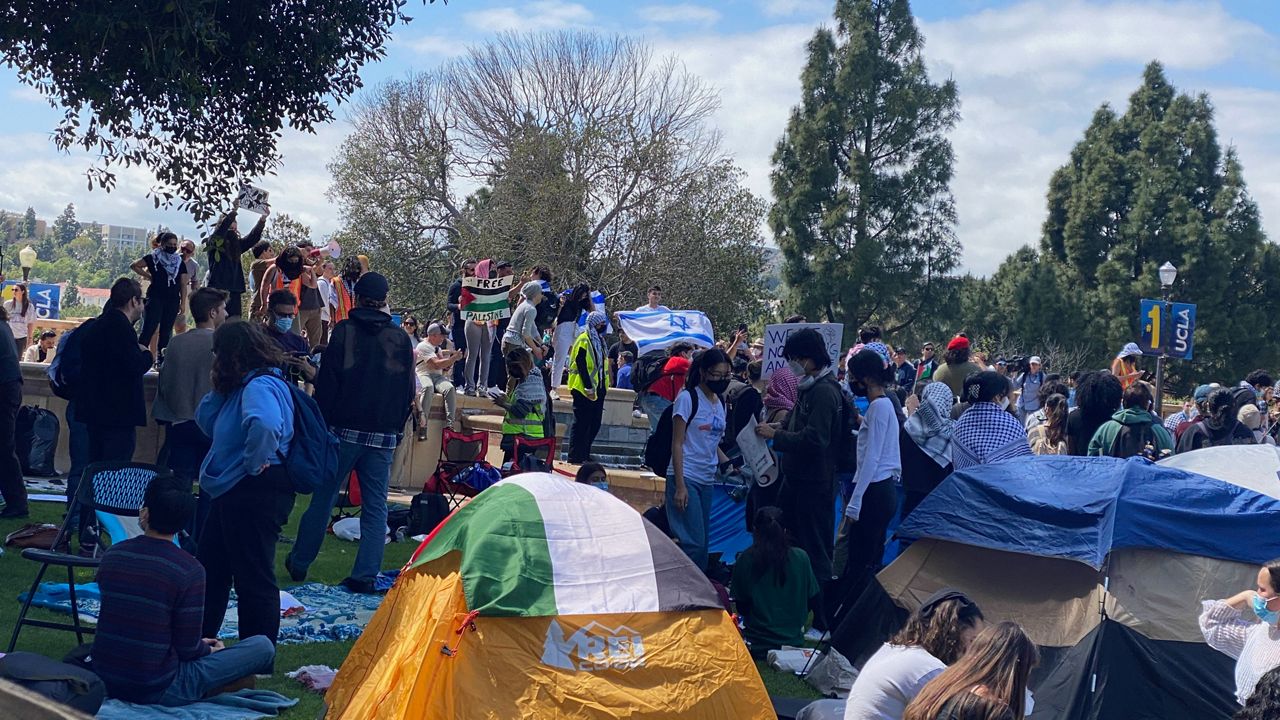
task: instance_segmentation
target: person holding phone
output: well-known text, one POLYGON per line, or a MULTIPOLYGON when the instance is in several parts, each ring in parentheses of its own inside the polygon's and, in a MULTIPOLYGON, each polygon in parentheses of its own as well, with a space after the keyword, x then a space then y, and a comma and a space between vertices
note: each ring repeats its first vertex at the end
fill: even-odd
POLYGON ((415 371, 420 388, 418 403, 421 413, 425 416, 429 411, 435 394, 440 394, 444 397, 445 411, 445 427, 451 429, 455 427, 456 415, 457 390, 450 378, 451 369, 465 356, 462 351, 450 348, 444 326, 437 322, 428 326, 425 338, 415 346, 415 371))

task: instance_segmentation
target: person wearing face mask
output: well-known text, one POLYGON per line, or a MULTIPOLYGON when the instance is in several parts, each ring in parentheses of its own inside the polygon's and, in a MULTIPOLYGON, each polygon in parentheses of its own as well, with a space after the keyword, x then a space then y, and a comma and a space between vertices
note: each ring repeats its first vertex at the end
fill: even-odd
POLYGON ((241 314, 242 295, 246 290, 245 274, 240 258, 260 241, 270 209, 264 207, 264 211, 248 235, 242 236, 238 233, 237 210, 233 210, 224 215, 208 238, 204 242, 204 249, 207 255, 206 285, 227 291, 229 295, 227 310, 229 316, 238 318, 241 314))
POLYGON ((1259 569, 1254 590, 1246 590, 1226 599, 1203 601, 1199 623, 1204 639, 1209 646, 1236 660, 1235 676, 1237 700, 1243 704, 1249 698, 1260 678, 1270 670, 1280 665, 1280 631, 1276 630, 1280 618, 1280 559, 1268 561, 1259 569), (1246 616, 1245 610, 1250 610, 1256 621, 1246 616))
POLYGON ((1032 455, 1025 428, 1007 409, 1009 405, 1009 385, 1007 379, 993 371, 983 371, 966 377, 962 391, 962 400, 970 405, 956 422, 953 431, 952 454, 954 469, 958 471, 974 466, 1026 455, 1032 455))
POLYGON ((309 346, 301 336, 290 331, 295 324, 298 310, 296 297, 287 290, 275 290, 268 295, 265 323, 267 334, 287 353, 292 355, 309 354, 309 346))
POLYGON ((139 342, 149 346, 154 333, 159 330, 157 350, 162 352, 172 336, 175 322, 180 310, 185 309, 189 287, 186 264, 178 254, 179 239, 173 232, 162 232, 156 237, 160 245, 149 254, 131 264, 131 270, 150 282, 146 292, 146 305, 139 342))
POLYGON ((665 509, 668 523, 681 548, 699 569, 706 571, 708 556, 708 536, 714 487, 719 468, 729 460, 719 446, 726 427, 725 407, 721 398, 728 387, 732 368, 726 353, 717 347, 700 352, 693 361, 684 388, 677 396, 672 408, 671 462, 666 485, 665 509))
POLYGON ((87 390, 76 394, 76 418, 87 425, 89 438, 89 462, 126 462, 132 459, 136 437, 136 427, 147 425, 147 410, 144 397, 143 378, 155 360, 146 346, 139 343, 133 326, 143 315, 145 305, 140 284, 131 278, 120 278, 111 287, 109 299, 100 317, 85 329, 81 345, 82 357, 93 359, 83 364, 77 386, 87 390))
POLYGON ((501 447, 504 452, 504 464, 513 460, 518 469, 523 458, 514 458, 514 443, 516 435, 532 439, 543 439, 545 435, 545 422, 547 397, 540 373, 533 372, 533 357, 528 350, 517 347, 508 351, 504 357, 508 382, 508 387, 505 395, 492 398, 495 405, 504 410, 501 447))
POLYGON ((608 380, 607 368, 605 362, 606 350, 602 336, 608 320, 604 312, 593 310, 587 315, 586 328, 576 339, 571 347, 569 355, 570 362, 567 386, 571 392, 574 416, 574 422, 571 432, 568 462, 575 464, 581 464, 589 459, 590 451, 601 425, 608 380))
MULTIPOLYGON (((776 423, 758 424, 756 432, 760 437, 773 440, 773 448, 781 453, 779 460, 781 475, 777 504, 783 511, 783 522, 794 543, 808 554, 818 583, 828 583, 832 577, 834 521, 831 509, 834 504, 836 460, 844 399, 832 367, 832 360, 822 336, 815 329, 807 328, 790 334, 782 350, 790 372, 798 381, 795 405, 788 415, 785 429, 776 423)), ((826 618, 815 618, 815 627, 825 630, 826 618)))
POLYGON ((321 300, 313 267, 307 264, 304 248, 289 246, 276 259, 274 265, 268 268, 263 277, 264 292, 273 293, 285 289, 294 296, 298 305, 298 314, 291 327, 291 332, 307 337, 309 349, 318 345, 322 337, 322 326, 320 318, 321 300))

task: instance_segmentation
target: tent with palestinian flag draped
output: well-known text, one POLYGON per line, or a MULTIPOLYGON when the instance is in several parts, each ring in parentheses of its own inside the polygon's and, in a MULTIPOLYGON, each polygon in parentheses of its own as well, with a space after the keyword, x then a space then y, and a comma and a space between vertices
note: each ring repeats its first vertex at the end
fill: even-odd
POLYGON ((509 294, 513 285, 514 275, 493 278, 463 277, 459 306, 463 320, 480 321, 488 321, 510 317, 509 294))
POLYGON ((736 628, 707 579, 670 540, 626 504, 604 491, 543 472, 506 478, 449 516, 422 544, 345 661, 326 697, 328 717, 342 720, 420 718, 659 718, 759 720, 775 717, 763 684, 736 628))

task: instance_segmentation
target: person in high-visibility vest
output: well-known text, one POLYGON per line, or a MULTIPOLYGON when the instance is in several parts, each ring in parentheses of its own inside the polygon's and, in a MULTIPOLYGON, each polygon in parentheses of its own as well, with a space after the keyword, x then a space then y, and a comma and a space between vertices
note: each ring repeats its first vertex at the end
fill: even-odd
POLYGON ((601 426, 608 377, 605 362, 605 347, 601 336, 607 324, 607 317, 602 310, 594 310, 587 315, 585 331, 579 334, 571 348, 569 356, 568 386, 571 392, 574 416, 574 423, 570 440, 569 462, 579 464, 588 461, 591 448, 601 426))
MULTIPOLYGON (((515 437, 522 436, 532 439, 541 439, 545 437, 544 422, 548 401, 541 374, 533 372, 533 358, 528 349, 516 348, 505 354, 505 365, 508 377, 508 389, 504 396, 494 398, 494 403, 505 411, 502 427, 503 438, 500 445, 504 451, 504 463, 513 459, 515 437)), ((521 458, 514 458, 517 466, 521 458)))

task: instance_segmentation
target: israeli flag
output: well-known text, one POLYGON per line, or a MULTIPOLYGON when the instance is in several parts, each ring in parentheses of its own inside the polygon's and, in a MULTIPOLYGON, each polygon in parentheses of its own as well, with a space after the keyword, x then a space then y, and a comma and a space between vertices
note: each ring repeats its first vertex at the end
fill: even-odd
POLYGON ((661 311, 622 312, 618 314, 622 330, 636 343, 641 355, 654 351, 663 350, 680 341, 688 342, 700 348, 709 348, 715 345, 712 323, 703 312, 694 310, 661 311))
MULTIPOLYGON (((595 309, 606 312, 606 317, 608 317, 605 304, 606 300, 606 296, 602 291, 593 291, 592 299, 595 309)), ((581 331, 585 330, 587 312, 582 311, 578 319, 578 326, 581 331)), ((606 330, 606 334, 612 334, 614 331, 611 320, 607 320, 606 330)))

